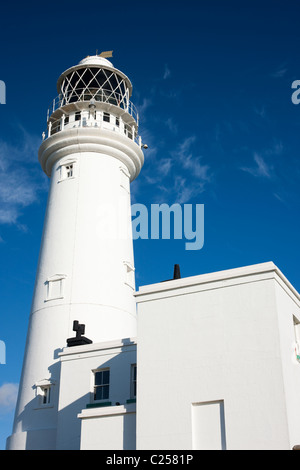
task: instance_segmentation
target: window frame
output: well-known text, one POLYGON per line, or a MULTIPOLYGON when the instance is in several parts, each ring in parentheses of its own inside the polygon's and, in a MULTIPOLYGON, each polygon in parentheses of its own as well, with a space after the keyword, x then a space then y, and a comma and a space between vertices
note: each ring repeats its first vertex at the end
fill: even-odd
POLYGON ((130 399, 136 399, 137 391, 137 364, 135 363, 133 364, 131 364, 131 368, 130 383, 130 399))
POLYGON ((74 173, 74 170, 73 163, 70 163, 65 165, 66 173, 65 179, 69 179, 69 178, 73 177, 74 173))
POLYGON ((44 386, 40 387, 41 391, 42 392, 40 396, 41 396, 41 404, 42 406, 46 405, 50 405, 51 403, 51 394, 52 396, 51 389, 51 385, 46 385, 48 386, 44 386))
POLYGON ((50 408, 54 406, 53 401, 53 395, 55 382, 51 379, 45 379, 35 383, 36 393, 37 404, 35 408, 36 409, 50 408))
POLYGON ((59 183, 63 181, 71 180, 75 178, 76 164, 76 160, 72 159, 73 160, 69 160, 61 162, 58 168, 59 172, 60 172, 58 181, 59 183), (70 170, 69 166, 70 168, 71 166, 71 174, 67 174, 70 170))
POLYGON ((106 112, 103 112, 103 122, 106 122, 110 123, 110 113, 106 112))
POLYGON ((64 297, 65 280, 67 276, 62 274, 57 274, 47 279, 45 283, 47 287, 46 296, 45 302, 55 300, 63 299, 64 297), (54 294, 53 290, 54 283, 59 283, 59 292, 58 294, 54 294))
POLYGON ((109 401, 110 395, 110 368, 98 368, 100 369, 95 369, 92 371, 93 375, 93 379, 92 398, 92 402, 95 403, 103 403, 109 401), (96 384, 96 374, 100 374, 99 373, 103 374, 104 372, 108 372, 108 382, 103 383, 103 377, 102 379, 102 383, 100 384, 96 384), (96 398, 96 389, 100 389, 101 386, 102 390, 101 396, 103 397, 103 391, 104 387, 108 387, 108 392, 107 397, 103 398, 96 398))

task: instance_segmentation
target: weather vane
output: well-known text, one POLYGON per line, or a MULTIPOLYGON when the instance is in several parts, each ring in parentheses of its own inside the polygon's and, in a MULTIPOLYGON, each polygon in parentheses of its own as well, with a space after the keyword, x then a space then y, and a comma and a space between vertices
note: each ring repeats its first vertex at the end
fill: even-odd
MULTIPOLYGON (((99 54, 99 57, 108 58, 112 57, 113 52, 112 50, 110 51, 104 51, 99 54)), ((98 49, 96 52, 96 55, 98 55, 98 49)))

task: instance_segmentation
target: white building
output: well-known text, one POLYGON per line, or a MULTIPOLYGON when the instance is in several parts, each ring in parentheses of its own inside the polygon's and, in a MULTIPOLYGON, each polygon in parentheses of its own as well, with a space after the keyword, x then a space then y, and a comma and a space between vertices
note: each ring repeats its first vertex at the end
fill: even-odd
POLYGON ((51 180, 45 223, 13 431, 7 442, 7 449, 160 449, 291 449, 300 442, 300 348, 300 296, 273 263, 264 264, 169 281, 144 287, 135 292, 133 249, 130 221, 130 181, 137 177, 143 164, 142 142, 138 134, 138 116, 130 99, 132 88, 130 80, 102 55, 87 58, 62 74, 58 81, 59 97, 54 101, 48 116, 48 130, 39 152, 41 166, 51 180), (84 337, 84 323, 89 340, 84 337))
POLYGON ((300 441, 300 406, 299 402, 300 378, 300 364, 297 359, 300 336, 300 296, 272 262, 258 265, 171 281, 144 287, 137 293, 138 309, 138 345, 137 448, 145 449, 290 449, 300 441))

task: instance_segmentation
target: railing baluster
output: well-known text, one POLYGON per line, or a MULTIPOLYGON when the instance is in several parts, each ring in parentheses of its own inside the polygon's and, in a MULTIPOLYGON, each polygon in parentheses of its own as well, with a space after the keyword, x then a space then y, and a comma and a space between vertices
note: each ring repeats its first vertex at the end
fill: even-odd
POLYGON ((52 122, 50 120, 48 127, 48 137, 52 136, 51 135, 52 122))
MULTIPOLYGON (((120 116, 120 122, 119 131, 127 136, 140 145, 141 145, 141 141, 137 131, 139 124, 139 115, 134 104, 129 99, 128 89, 126 89, 124 93, 118 93, 100 88, 97 93, 93 95, 98 102, 107 102, 119 107, 131 115, 137 125, 130 126, 125 124, 120 116)), ((90 93, 86 93, 90 90, 82 89, 74 89, 70 90, 65 90, 64 94, 59 94, 53 101, 47 111, 48 133, 48 137, 57 132, 64 129, 65 121, 65 115, 56 121, 49 122, 51 116, 57 109, 61 108, 67 104, 77 101, 84 101, 88 102, 90 99, 90 93), (83 90, 85 90, 86 94, 83 94, 83 90)), ((99 112, 99 127, 102 127, 102 121, 101 117, 102 112, 99 112)), ((83 124, 80 119, 79 126, 80 128, 83 124)))

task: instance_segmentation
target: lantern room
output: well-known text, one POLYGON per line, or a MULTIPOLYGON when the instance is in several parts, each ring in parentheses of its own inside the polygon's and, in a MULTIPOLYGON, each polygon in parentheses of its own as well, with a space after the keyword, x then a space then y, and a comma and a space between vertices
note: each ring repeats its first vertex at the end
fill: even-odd
POLYGON ((47 113, 47 133, 42 134, 44 138, 49 137, 67 127, 95 127, 108 129, 122 133, 137 143, 141 144, 138 134, 139 117, 136 108, 130 100, 132 92, 132 85, 128 77, 122 72, 115 68, 111 62, 101 55, 89 56, 79 62, 79 64, 68 69, 59 77, 57 84, 58 95, 52 102, 47 113))

